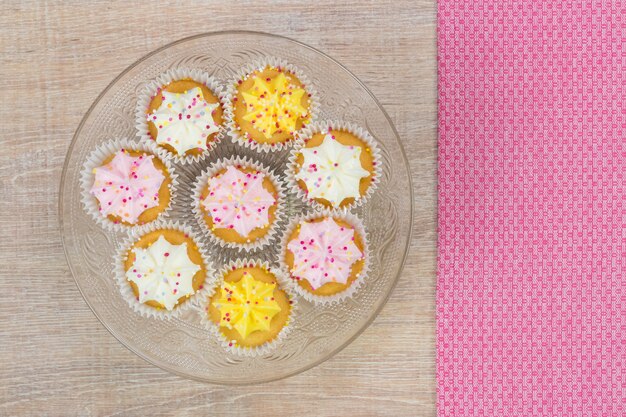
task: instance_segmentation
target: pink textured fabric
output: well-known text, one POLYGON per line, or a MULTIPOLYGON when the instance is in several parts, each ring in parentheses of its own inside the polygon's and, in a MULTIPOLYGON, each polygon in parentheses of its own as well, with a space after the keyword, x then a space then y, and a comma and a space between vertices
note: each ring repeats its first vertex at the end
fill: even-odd
POLYGON ((626 184, 626 2, 594 1, 476 1, 439 0, 439 250, 437 304, 437 344, 438 411, 440 416, 626 416, 626 184))

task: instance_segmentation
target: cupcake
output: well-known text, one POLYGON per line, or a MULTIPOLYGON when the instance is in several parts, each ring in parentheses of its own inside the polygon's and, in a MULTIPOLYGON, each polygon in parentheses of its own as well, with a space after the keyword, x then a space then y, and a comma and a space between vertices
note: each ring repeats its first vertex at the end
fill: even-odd
POLYGON ((284 195, 278 178, 270 171, 262 165, 245 158, 234 157, 229 159, 218 161, 207 169, 197 181, 194 190, 194 212, 201 228, 219 245, 242 250, 257 249, 269 243, 273 237, 278 223, 282 215, 284 195))
POLYGON ((366 235, 360 219, 350 213, 324 211, 294 220, 285 233, 281 250, 283 267, 291 279, 296 282, 295 290, 307 300, 317 303, 326 303, 339 301, 353 294, 360 285, 368 267, 368 254, 366 235))
POLYGON ((300 72, 290 65, 269 59, 246 69, 231 83, 228 96, 226 100, 228 107, 227 115, 234 140, 243 143, 252 148, 258 147, 264 151, 280 149, 286 144, 294 140, 294 135, 311 121, 313 108, 315 107, 314 99, 308 83, 300 72))
POLYGON ((289 167, 289 178, 293 189, 301 198, 312 203, 316 208, 348 208, 364 202, 371 194, 375 188, 379 175, 380 158, 374 139, 364 130, 349 124, 332 122, 322 125, 316 125, 301 132, 299 142, 292 152, 289 167))
POLYGON ((175 176, 172 172, 173 168, 164 160, 155 147, 148 144, 139 144, 124 140, 106 142, 92 153, 85 164, 81 180, 83 191, 83 203, 86 208, 99 223, 116 229, 142 225, 155 221, 169 210, 175 185, 175 176))
POLYGON ((263 353, 273 347, 285 335, 293 308, 293 301, 291 296, 288 292, 278 281, 276 272, 269 269, 267 263, 263 263, 245 260, 238 260, 228 265, 221 273, 221 280, 213 295, 209 300, 206 309, 206 319, 216 331, 224 346, 233 353, 248 354, 256 354, 263 353))
POLYGON ((174 223, 161 226, 156 226, 144 231, 140 236, 131 238, 124 246, 118 258, 118 284, 124 296, 133 308, 144 315, 165 317, 174 315, 192 299, 202 293, 208 282, 210 272, 206 262, 206 257, 189 229, 174 223))
POLYGON ((223 108, 220 100, 221 88, 217 82, 206 74, 196 70, 189 71, 180 69, 163 74, 147 88, 138 102, 137 114, 139 133, 144 139, 154 141, 178 161, 187 162, 203 157, 218 141, 224 125, 223 108))

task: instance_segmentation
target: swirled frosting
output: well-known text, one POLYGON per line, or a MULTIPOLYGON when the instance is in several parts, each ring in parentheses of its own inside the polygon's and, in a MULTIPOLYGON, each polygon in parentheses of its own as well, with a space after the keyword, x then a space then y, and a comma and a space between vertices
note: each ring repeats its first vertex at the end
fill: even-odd
POLYGON ((141 248, 131 249, 135 255, 135 261, 126 273, 127 280, 134 282, 138 289, 139 302, 155 301, 165 306, 166 310, 172 310, 180 298, 195 293, 192 283, 194 275, 202 268, 191 261, 187 253, 187 242, 174 246, 161 235, 158 240, 145 249, 141 248))
POLYGON ((334 139, 331 134, 327 134, 319 146, 308 148, 303 148, 299 151, 303 157, 303 165, 295 175, 296 179, 304 181, 307 188, 307 194, 309 198, 322 198, 330 202, 332 206, 338 207, 344 199, 352 197, 356 199, 360 198, 359 186, 361 178, 369 177, 370 173, 362 167, 360 160, 362 148, 358 146, 346 146, 334 139))
POLYGON ((258 75, 254 77, 254 84, 250 89, 241 92, 246 104, 246 112, 242 119, 251 122, 268 140, 277 131, 294 132, 298 119, 307 116, 307 109, 301 105, 301 101, 306 92, 304 89, 290 84, 288 78, 282 72, 273 78, 263 78, 258 75))
POLYGON ((269 209, 277 200, 263 186, 263 182, 266 176, 263 172, 245 172, 233 166, 229 166, 224 173, 208 179, 208 194, 202 203, 206 211, 212 218, 214 227, 234 229, 238 234, 245 237, 254 229, 267 226, 269 222, 269 209))
POLYGON ((154 123, 158 132, 156 140, 158 144, 165 144, 174 148, 180 156, 193 149, 205 149, 207 137, 212 134, 219 131, 219 127, 213 118, 212 113, 219 105, 218 103, 208 103, 204 98, 201 88, 195 87, 183 93, 173 93, 161 90, 162 104, 152 113, 147 115, 147 121, 154 123))
POLYGON ((314 290, 329 282, 334 282, 346 284, 351 273, 352 265, 363 257, 363 253, 359 249, 354 242, 354 229, 337 224, 333 218, 326 218, 320 222, 302 222, 297 236, 289 242, 287 248, 294 254, 294 262, 291 271, 291 275, 299 279, 306 279, 314 290))
POLYGON ((221 297, 213 303, 220 313, 220 326, 235 330, 245 339, 253 332, 260 330, 269 330, 272 318, 282 310, 274 298, 274 292, 276 285, 257 280, 248 272, 244 270, 242 279, 236 282, 224 282, 221 288, 221 297))
POLYGON ((117 216, 126 222, 133 224, 138 223, 138 218, 145 210, 159 205, 159 190, 165 178, 162 172, 156 168, 153 162, 154 156, 145 154, 137 156, 131 156, 127 151, 122 149, 114 157, 110 162, 102 166, 94 168, 94 182, 90 191, 98 200, 100 204, 100 212, 105 216, 112 215, 117 216))

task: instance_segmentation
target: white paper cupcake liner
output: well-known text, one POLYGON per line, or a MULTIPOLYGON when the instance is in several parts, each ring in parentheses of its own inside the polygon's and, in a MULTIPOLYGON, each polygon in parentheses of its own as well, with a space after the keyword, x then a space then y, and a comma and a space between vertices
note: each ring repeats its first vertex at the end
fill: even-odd
POLYGON ((148 123, 146 119, 146 111, 155 94, 163 87, 175 81, 188 78, 201 83, 208 87, 219 99, 221 105, 224 110, 224 119, 226 119, 225 112, 227 107, 224 100, 224 95, 223 88, 220 82, 206 73, 197 69, 179 68, 174 68, 163 73, 154 80, 139 94, 135 114, 135 123, 138 136, 145 142, 157 144, 159 148, 163 149, 166 155, 175 162, 184 164, 195 163, 204 159, 208 156, 213 148, 224 138, 227 128, 225 120, 220 127, 219 132, 215 136, 209 147, 205 148, 201 154, 195 155, 180 155, 158 145, 155 140, 150 136, 148 128, 148 123))
POLYGON ((193 191, 192 210, 200 228, 207 237, 215 244, 225 248, 237 249, 240 251, 250 252, 264 247, 274 240, 276 234, 283 220, 286 199, 285 192, 285 188, 280 180, 273 172, 263 165, 246 157, 232 156, 231 158, 218 160, 203 171, 194 184, 193 191), (233 165, 239 165, 243 167, 252 168, 265 174, 270 179, 277 191, 278 195, 275 213, 275 218, 266 235, 254 241, 247 243, 240 243, 228 242, 215 235, 208 227, 204 218, 204 212, 201 207, 201 194, 207 183, 208 179, 212 177, 222 170, 233 165))
POLYGON ((177 189, 178 182, 174 167, 167 158, 165 151, 152 143, 136 142, 124 138, 111 140, 102 144, 89 154, 81 172, 80 182, 82 194, 81 201, 85 210, 99 225, 108 230, 116 232, 124 232, 164 220, 169 216, 177 189), (170 191, 170 201, 168 207, 154 220, 148 223, 133 225, 127 225, 120 222, 114 222, 100 212, 100 204, 96 198, 89 192, 95 180, 94 169, 103 165, 103 161, 122 149, 143 152, 153 155, 163 163, 171 180, 169 187, 170 191))
POLYGON ((161 224, 151 224, 135 230, 131 231, 128 239, 123 242, 119 251, 114 260, 114 268, 116 281, 121 294, 128 304, 134 311, 147 318, 166 319, 177 317, 183 312, 194 306, 204 305, 209 297, 212 296, 215 286, 216 275, 212 264, 208 261, 209 257, 203 244, 190 227, 181 223, 169 221, 161 224), (126 277, 126 272, 124 269, 124 263, 128 253, 136 241, 146 234, 158 230, 176 230, 184 233, 194 241, 201 255, 206 272, 206 277, 201 289, 200 289, 190 296, 188 300, 178 305, 172 310, 154 308, 138 301, 126 277))
POLYGON ((328 209, 318 212, 314 212, 292 219, 285 231, 282 237, 280 246, 279 259, 280 267, 284 277, 293 283, 293 291, 300 296, 311 303, 323 305, 330 305, 339 303, 348 298, 352 297, 362 286, 369 272, 371 255, 368 243, 368 237, 361 219, 355 215, 345 210, 329 210, 328 209), (325 217, 329 217, 342 220, 353 226, 356 234, 360 235, 363 242, 363 246, 364 263, 362 271, 354 282, 347 288, 343 291, 332 295, 324 296, 313 294, 300 286, 295 279, 291 277, 290 270, 285 260, 286 253, 290 235, 294 232, 295 228, 302 222, 325 217))
POLYGON ((300 131, 296 143, 291 151, 287 165, 286 174, 289 189, 305 202, 311 205, 315 210, 334 209, 345 209, 349 210, 362 205, 372 196, 378 186, 382 173, 381 164, 382 158, 376 140, 371 136, 367 130, 349 122, 339 121, 326 121, 312 124, 300 131), (374 170, 373 179, 365 194, 348 205, 339 207, 328 207, 312 198, 309 198, 307 194, 299 185, 295 176, 299 167, 296 161, 301 150, 305 145, 305 140, 312 137, 314 134, 327 132, 330 130, 341 130, 349 132, 353 134, 363 141, 370 147, 374 160, 374 170))
POLYGON ((262 71, 266 66, 275 67, 279 67, 295 75, 304 86, 310 100, 309 111, 310 119, 307 126, 316 121, 319 108, 318 94, 315 88, 306 75, 295 66, 275 57, 268 56, 243 66, 229 82, 225 90, 225 94, 224 101, 226 105, 225 109, 226 121, 233 142, 240 144, 251 149, 266 152, 275 151, 279 151, 291 145, 296 139, 297 132, 294 133, 294 137, 291 141, 269 144, 271 143, 260 143, 252 139, 246 138, 241 132, 234 119, 234 111, 233 100, 237 93, 236 86, 238 82, 246 78, 254 71, 262 71))
POLYGON ((220 331, 220 326, 209 319, 208 314, 208 309, 210 300, 204 304, 201 314, 201 320, 203 324, 217 339, 226 351, 235 355, 252 357, 264 355, 269 353, 282 343, 291 330, 294 316, 297 309, 297 300, 294 294, 293 287, 287 278, 283 277, 280 269, 270 268, 267 262, 243 258, 232 261, 224 266, 218 271, 215 286, 212 292, 214 294, 218 288, 223 284, 225 275, 234 269, 246 267, 260 267, 268 270, 277 277, 278 288, 286 293, 291 303, 291 311, 287 322, 275 338, 261 345, 253 347, 246 347, 238 346, 234 340, 228 340, 226 336, 220 331))

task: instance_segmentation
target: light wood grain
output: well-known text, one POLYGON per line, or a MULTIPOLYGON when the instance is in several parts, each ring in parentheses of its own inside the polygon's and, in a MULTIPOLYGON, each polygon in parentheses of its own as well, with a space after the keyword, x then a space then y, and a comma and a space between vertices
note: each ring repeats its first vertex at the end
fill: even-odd
POLYGON ((434 339, 434 298, 436 255, 436 59, 435 28, 436 8, 434 0, 357 2, 322 1, 276 2, 213 3, 184 1, 154 7, 148 2, 110 2, 32 1, 3 1, 0 6, 0 141, 0 415, 54 416, 197 415, 243 415, 388 416, 435 416, 434 339), (57 199, 62 164, 76 126, 99 92, 124 68, 151 50, 188 35, 226 29, 248 29, 285 35, 314 46, 340 61, 368 85, 389 113, 401 137, 410 160, 415 194, 416 211, 410 256, 398 286, 380 316, 353 344, 325 363, 298 376, 268 384, 236 388, 208 385, 181 379, 144 362, 119 344, 94 317, 77 290, 63 255, 58 228, 57 199))

